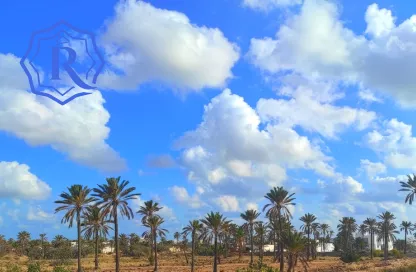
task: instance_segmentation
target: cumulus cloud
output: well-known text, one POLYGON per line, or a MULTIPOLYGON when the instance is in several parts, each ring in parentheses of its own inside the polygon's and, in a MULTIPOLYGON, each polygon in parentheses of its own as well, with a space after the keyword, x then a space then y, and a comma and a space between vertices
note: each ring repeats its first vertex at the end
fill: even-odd
POLYGON ((413 89, 416 83, 413 73, 416 68, 416 63, 408 60, 416 57, 416 46, 414 29, 416 25, 416 16, 411 17, 400 24, 395 26, 395 19, 390 11, 386 9, 381 9, 375 4, 369 6, 365 15, 367 26, 366 32, 368 36, 356 34, 345 26, 341 20, 339 10, 336 4, 331 1, 321 0, 305 0, 299 14, 290 17, 278 30, 275 37, 256 38, 252 39, 250 49, 248 54, 253 64, 267 73, 278 76, 282 72, 297 72, 309 77, 315 77, 336 80, 358 85, 364 89, 368 89, 372 91, 380 91, 396 99, 402 107, 416 107, 416 94, 413 89))
POLYGON ((25 164, 20 164, 16 161, 12 162, 8 162, 2 161, 0 164, 0 198, 13 198, 29 200, 31 199, 35 200, 39 200, 46 199, 50 195, 51 191, 51 187, 46 183, 30 172, 30 167, 25 164))
POLYGON ((379 162, 372 162, 366 159, 364 160, 360 160, 360 170, 365 172, 367 175, 367 177, 371 179, 375 177, 380 174, 382 174, 386 172, 387 168, 383 163, 379 162))
POLYGON ((243 6, 244 6, 257 10, 265 12, 269 11, 276 8, 288 7, 298 5, 302 3, 302 0, 243 0, 243 6))
POLYGON ((234 196, 228 195, 224 195, 217 198, 216 197, 216 202, 219 207, 221 207, 222 211, 227 212, 235 212, 239 211, 240 208, 238 199, 234 196))
POLYGON ((109 122, 110 115, 103 105, 105 101, 99 91, 86 96, 78 98, 63 106, 47 98, 34 95, 26 91, 28 85, 27 80, 19 64, 18 58, 12 55, 6 55, 0 54, 0 74, 12 76, 7 81, 0 81, 0 129, 21 139, 32 146, 41 146, 48 145, 58 151, 67 155, 71 160, 90 167, 108 171, 117 171, 125 169, 125 161, 105 141, 109 137, 110 129, 105 125, 109 122))
POLYGON ((40 206, 38 206, 35 208, 31 206, 30 205, 28 211, 27 216, 27 220, 32 221, 41 221, 43 222, 56 220, 54 214, 48 213, 43 210, 42 210, 40 206))
MULTIPOLYGON (((190 207, 195 209, 204 206, 204 204, 200 199, 199 195, 195 194, 192 196, 189 195, 187 190, 185 189, 187 188, 177 186, 173 186, 170 190, 172 195, 179 203, 186 204, 190 207)), ((201 189, 197 191, 199 191, 199 193, 201 193, 201 189)))
POLYGON ((239 50, 238 46, 229 41, 218 28, 210 28, 193 24, 184 13, 157 8, 144 1, 128 0, 118 4, 115 9, 115 16, 107 22, 105 31, 100 38, 101 43, 105 49, 111 69, 100 78, 100 85, 111 89, 126 90, 135 89, 142 83, 153 81, 158 81, 184 91, 196 91, 206 87, 222 87, 228 79, 233 77, 231 69, 239 58, 239 50))

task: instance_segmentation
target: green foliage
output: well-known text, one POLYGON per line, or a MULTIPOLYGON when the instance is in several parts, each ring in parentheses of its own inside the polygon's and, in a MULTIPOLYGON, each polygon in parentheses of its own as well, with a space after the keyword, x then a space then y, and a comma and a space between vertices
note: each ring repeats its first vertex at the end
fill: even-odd
POLYGON ((41 272, 41 268, 40 263, 36 262, 37 263, 31 263, 28 265, 28 269, 27 272, 41 272))
POLYGON ((148 258, 149 263, 150 265, 154 265, 154 260, 155 262, 154 258, 154 255, 152 254, 150 254, 148 258))
POLYGON ((373 252, 374 256, 375 257, 383 257, 384 254, 382 250, 376 250, 373 252))
POLYGON ((56 266, 55 268, 54 266, 53 272, 71 272, 70 270, 62 266, 56 266))
POLYGON ((358 253, 352 251, 350 252, 342 253, 341 256, 341 260, 346 263, 349 263, 356 262, 360 261, 361 257, 358 253))
POLYGON ((411 265, 406 267, 402 267, 391 269, 386 269, 382 271, 384 272, 412 272, 416 271, 416 264, 411 265))
POLYGON ((9 264, 6 266, 6 270, 4 271, 9 272, 22 272, 22 269, 16 264, 9 264))
POLYGON ((399 259, 404 257, 404 254, 400 251, 396 249, 392 249, 389 253, 389 255, 395 257, 393 258, 399 259))

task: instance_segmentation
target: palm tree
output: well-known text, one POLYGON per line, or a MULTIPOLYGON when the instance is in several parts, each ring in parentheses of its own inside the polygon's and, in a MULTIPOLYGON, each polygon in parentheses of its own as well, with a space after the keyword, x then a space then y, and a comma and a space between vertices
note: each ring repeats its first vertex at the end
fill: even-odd
POLYGON ((305 269, 306 272, 307 270, 308 265, 307 263, 307 259, 302 256, 302 252, 303 252, 307 244, 307 242, 301 233, 295 232, 294 233, 290 232, 287 234, 283 235, 283 239, 285 246, 286 244, 288 259, 288 268, 287 272, 294 272, 295 270, 296 265, 298 258, 301 261, 305 269))
POLYGON ((411 222, 407 221, 402 221, 402 222, 400 226, 400 231, 404 231, 405 235, 405 239, 404 254, 406 254, 407 246, 407 235, 412 233, 413 229, 414 231, 413 224, 411 222))
POLYGON ((409 201, 409 205, 412 205, 416 191, 416 176, 414 173, 413 176, 407 175, 408 179, 407 183, 402 181, 400 182, 402 189, 398 190, 401 191, 409 192, 406 197, 405 199, 405 203, 408 203, 409 201))
POLYGON ((246 213, 241 213, 240 216, 241 218, 247 222, 248 223, 246 223, 249 229, 250 234, 251 252, 250 266, 254 265, 253 264, 253 254, 254 249, 253 236, 255 220, 259 217, 260 213, 259 213, 255 210, 248 210, 244 212, 246 213))
POLYGON ((45 257, 45 251, 44 244, 47 240, 46 235, 47 234, 43 233, 39 235, 40 237, 41 246, 42 250, 42 259, 46 258, 45 257))
POLYGON ((311 245, 310 241, 311 227, 312 223, 317 219, 315 215, 308 213, 303 216, 299 219, 305 224, 301 225, 301 230, 305 233, 307 234, 307 239, 308 243, 307 244, 307 260, 309 261, 310 256, 311 252, 311 245))
POLYGON ((20 245, 21 254, 23 254, 27 255, 28 254, 30 239, 31 241, 30 234, 30 233, 26 231, 22 231, 18 233, 17 237, 17 241, 18 245, 20 245))
POLYGON ((110 229, 113 229, 107 225, 114 222, 106 219, 105 214, 96 206, 92 206, 87 208, 87 212, 84 214, 82 226, 84 227, 82 231, 84 234, 85 239, 89 239, 93 237, 95 244, 95 270, 99 269, 98 268, 98 261, 99 237, 106 238, 110 229))
MULTIPOLYGON (((151 237, 153 238, 153 243, 154 249, 153 247, 154 255, 154 261, 155 259, 154 266, 154 271, 158 271, 158 264, 157 243, 157 237, 164 237, 166 236, 166 232, 169 232, 165 229, 161 228, 161 226, 164 222, 164 220, 159 216, 151 215, 153 216, 149 216, 144 224, 144 226, 149 228, 151 233, 151 237)), ((149 234, 149 230, 142 234, 144 235, 142 236, 148 236, 149 234)))
POLYGON ((239 226, 236 230, 234 234, 234 236, 236 240, 238 246, 239 252, 239 261, 241 261, 242 252, 244 239, 245 235, 245 231, 243 227, 241 226, 239 226))
POLYGON ((205 231, 204 235, 206 240, 212 241, 212 237, 214 240, 214 257, 213 272, 217 272, 218 250, 218 236, 222 233, 222 229, 224 225, 230 223, 230 221, 227 221, 225 217, 223 217, 223 215, 218 212, 214 213, 215 212, 211 212, 207 214, 205 218, 200 221, 204 224, 205 231))
POLYGON ((78 239, 77 244, 78 250, 77 254, 78 258, 78 272, 82 272, 81 263, 81 217, 86 209, 95 199, 89 196, 91 190, 86 186, 79 185, 77 184, 67 188, 69 192, 64 192, 60 194, 60 200, 55 201, 56 204, 63 204, 55 209, 55 213, 62 211, 67 211, 61 221, 63 223, 69 223, 69 228, 71 228, 73 224, 74 220, 76 220, 77 228, 77 237, 78 239))
POLYGON ((317 257, 317 249, 319 245, 320 235, 320 223, 315 222, 311 224, 311 231, 314 237, 313 245, 312 250, 313 259, 315 260, 317 257))
POLYGON ((180 232, 179 234, 179 232, 175 232, 174 235, 174 239, 176 240, 176 244, 179 245, 180 232))
MULTIPOLYGON (((290 194, 282 187, 275 187, 269 191, 264 197, 271 202, 263 207, 263 212, 267 209, 266 216, 269 217, 277 217, 279 222, 279 227, 280 237, 282 236, 282 217, 289 219, 293 217, 290 212, 288 207, 295 204, 293 201, 295 200, 294 193, 290 194)), ((283 240, 280 238, 280 248, 281 252, 280 257, 280 271, 284 271, 284 255, 283 257, 284 247, 283 240)))
POLYGON ((191 241, 192 245, 191 254, 191 272, 194 272, 195 266, 195 243, 201 234, 201 232, 203 228, 203 224, 198 220, 192 220, 194 221, 189 221, 188 225, 183 228, 183 230, 182 234, 185 235, 191 234, 191 241))
POLYGON ((257 222, 255 226, 255 230, 256 234, 259 239, 260 248, 259 251, 259 255, 260 263, 262 263, 263 259, 264 241, 264 237, 266 234, 266 225, 262 224, 264 223, 260 221, 261 222, 257 222))
POLYGON ((382 235, 382 239, 380 236, 379 240, 383 239, 384 243, 384 260, 387 260, 388 254, 388 244, 389 240, 393 240, 392 234, 394 237, 393 233, 395 233, 396 226, 392 222, 395 218, 395 216, 391 213, 387 211, 384 212, 377 217, 382 220, 379 224, 379 230, 382 235))
POLYGON ((109 215, 109 219, 114 222, 116 261, 116 272, 120 271, 119 264, 120 259, 119 252, 119 245, 118 241, 119 237, 118 232, 118 211, 122 217, 126 216, 128 220, 134 217, 133 212, 129 206, 128 201, 135 199, 141 194, 134 192, 136 188, 134 187, 127 188, 129 181, 123 180, 120 184, 120 180, 121 176, 116 178, 106 178, 107 184, 99 185, 98 184, 98 188, 93 189, 94 193, 96 194, 92 195, 99 198, 97 206, 101 208, 104 215, 109 215))
POLYGON ((330 226, 327 224, 323 223, 321 224, 320 225, 320 230, 322 234, 322 247, 324 253, 326 249, 327 236, 329 229, 330 231, 330 226))
POLYGON ((370 252, 371 260, 373 257, 373 253, 374 239, 374 235, 377 231, 377 223, 376 219, 372 218, 367 218, 367 219, 363 221, 363 223, 366 227, 367 232, 370 234, 370 252))
MULTIPOLYGON (((136 212, 142 216, 142 224, 146 223, 147 217, 153 216, 156 212, 160 211, 163 207, 159 206, 159 203, 152 201, 154 200, 151 200, 144 202, 144 205, 140 206, 139 210, 136 212)), ((150 234, 149 238, 150 254, 153 255, 153 239, 151 236, 151 232, 148 234, 150 234)))
POLYGON ((344 217, 339 221, 340 223, 337 227, 339 232, 341 232, 344 236, 344 250, 352 250, 352 243, 351 239, 350 239, 353 233, 357 230, 357 226, 356 221, 354 218, 350 217, 344 217))

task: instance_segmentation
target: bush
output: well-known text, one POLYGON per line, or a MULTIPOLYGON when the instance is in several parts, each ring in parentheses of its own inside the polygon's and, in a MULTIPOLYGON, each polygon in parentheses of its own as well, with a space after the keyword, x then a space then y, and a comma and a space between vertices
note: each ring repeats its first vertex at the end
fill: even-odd
POLYGON ((389 252, 389 256, 393 256, 395 258, 399 259, 404 257, 404 254, 400 251, 396 249, 394 249, 389 252))
POLYGON ((62 266, 56 266, 55 268, 54 266, 53 272, 71 272, 70 270, 62 266))
POLYGON ((361 257, 358 253, 354 252, 346 252, 341 254, 341 260, 346 263, 349 263, 356 262, 360 261, 361 257))
POLYGON ((8 264, 6 267, 6 272, 22 272, 22 269, 16 264, 8 264))
POLYGON ((36 262, 37 263, 31 263, 28 265, 28 269, 27 272, 41 272, 41 268, 40 263, 36 262))
POLYGON ((373 252, 375 258, 376 257, 383 257, 384 255, 383 251, 381 250, 376 250, 373 252))

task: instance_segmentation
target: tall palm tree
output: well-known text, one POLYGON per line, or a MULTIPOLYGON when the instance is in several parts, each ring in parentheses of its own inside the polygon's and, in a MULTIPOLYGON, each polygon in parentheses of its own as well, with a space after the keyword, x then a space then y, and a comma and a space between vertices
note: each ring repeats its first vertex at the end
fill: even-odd
POLYGON ((55 201, 56 204, 59 204, 63 205, 55 209, 55 213, 62 211, 67 211, 61 221, 63 223, 69 223, 69 228, 71 228, 74 221, 76 221, 77 227, 77 244, 78 250, 77 254, 78 258, 78 272, 82 272, 81 263, 81 217, 86 209, 95 199, 89 196, 91 190, 86 186, 79 185, 77 184, 67 188, 69 192, 64 192, 60 194, 60 200, 55 201))
POLYGON ((373 257, 373 253, 374 239, 374 235, 377 231, 377 223, 376 219, 372 218, 368 218, 364 220, 363 223, 366 227, 367 232, 370 234, 370 252, 371 260, 373 257))
POLYGON ((101 237, 106 238, 110 229, 113 229, 107 224, 113 223, 113 221, 106 219, 106 216, 99 207, 95 206, 87 207, 87 212, 83 216, 83 221, 82 226, 84 227, 82 231, 84 234, 85 239, 89 239, 93 237, 95 244, 95 270, 99 269, 98 268, 98 261, 99 239, 101 237))
POLYGON ((303 225, 301 225, 301 230, 305 233, 307 234, 307 260, 309 261, 310 256, 311 252, 311 244, 310 240, 311 228, 312 223, 316 221, 316 219, 317 219, 315 215, 308 213, 303 216, 299 220, 303 222, 303 225))
POLYGON ((201 221, 204 225, 205 231, 204 235, 206 240, 212 241, 212 237, 214 240, 214 257, 213 272, 217 272, 218 250, 218 236, 222 233, 222 229, 224 225, 230 223, 223 215, 218 212, 214 213, 215 212, 210 212, 201 221))
POLYGON ((329 224, 324 223, 320 224, 320 230, 322 234, 322 247, 324 253, 326 249, 327 236, 329 229, 330 231, 330 226, 328 225, 329 224))
POLYGON ((253 258, 254 248, 253 237, 255 220, 259 217, 260 213, 259 213, 255 210, 248 210, 244 212, 246 213, 241 213, 240 216, 241 218, 247 222, 248 223, 246 223, 249 230, 250 235, 251 253, 250 266, 254 265, 253 264, 253 258))
POLYGON ((350 239, 353 233, 357 230, 358 225, 357 227, 356 221, 354 218, 350 217, 343 217, 340 221, 339 219, 340 225, 339 223, 337 227, 339 231, 339 232, 343 233, 345 242, 344 247, 345 250, 352 250, 352 240, 350 239))
POLYGON ((412 233, 413 229, 414 231, 413 224, 409 221, 402 221, 402 222, 400 226, 400 231, 404 231, 405 235, 405 239, 404 254, 406 254, 407 248, 407 235, 412 233))
POLYGON ((128 188, 129 181, 124 180, 120 182, 121 177, 113 178, 106 178, 107 184, 99 185, 98 184, 98 188, 93 188, 94 196, 99 198, 96 204, 99 208, 100 207, 105 215, 109 215, 109 219, 114 222, 116 261, 116 272, 120 272, 119 261, 120 263, 119 249, 119 245, 118 241, 119 237, 118 230, 118 219, 119 211, 121 216, 130 219, 134 217, 133 212, 129 206, 128 201, 135 199, 141 194, 134 192, 136 188, 132 187, 128 188))
POLYGON ((241 261, 243 245, 244 242, 245 232, 244 228, 241 226, 239 226, 236 230, 234 234, 235 239, 238 246, 239 252, 239 261, 241 261))
MULTIPOLYGON (((157 237, 165 237, 167 232, 169 232, 165 229, 161 228, 161 226, 164 222, 163 218, 159 216, 152 215, 152 216, 147 217, 146 221, 144 224, 144 226, 149 228, 151 233, 151 237, 153 238, 153 242, 154 260, 155 260, 154 265, 154 272, 158 271, 158 264, 157 243, 157 237)), ((146 231, 143 235, 144 236, 148 236, 149 232, 150 231, 146 231)))
MULTIPOLYGON (((146 222, 147 218, 155 214, 163 208, 164 207, 159 206, 159 203, 152 200, 148 200, 150 201, 145 201, 142 206, 140 206, 139 210, 136 212, 142 216, 142 224, 144 224, 146 222)), ((150 235, 149 238, 150 254, 153 255, 153 239, 151 236, 152 232, 150 232, 149 235, 150 235)))
MULTIPOLYGON (((270 203, 266 204, 263 208, 263 212, 267 209, 266 216, 269 217, 274 217, 278 218, 280 236, 282 236, 282 218, 285 217, 289 220, 292 216, 289 210, 289 206, 295 205, 294 200, 294 193, 290 194, 282 187, 275 187, 269 191, 264 197, 269 200, 270 203)), ((284 271, 284 255, 283 257, 284 247, 283 241, 280 237, 280 248, 281 252, 280 257, 280 271, 284 271)))
POLYGON ((191 241, 192 245, 191 254, 191 272, 194 272, 195 266, 195 248, 196 242, 200 236, 203 228, 203 224, 198 220, 192 220, 194 221, 189 221, 188 225, 183 228, 183 230, 182 234, 185 235, 191 234, 191 241))
MULTIPOLYGON (((395 218, 395 216, 391 213, 387 211, 386 211, 381 214, 377 216, 381 221, 379 225, 379 229, 382 236, 382 238, 384 242, 384 260, 387 260, 388 254, 388 244, 389 240, 392 240, 390 234, 395 231, 393 230, 397 227, 392 222, 395 218)), ((379 237, 379 240, 381 240, 381 237, 379 237)))
POLYGON ((40 237, 41 246, 42 250, 42 259, 46 258, 45 257, 45 245, 44 245, 47 240, 46 234, 44 233, 43 233, 39 235, 40 237))
POLYGON ((316 222, 315 222, 311 224, 311 231, 313 235, 314 238, 313 243, 312 251, 313 259, 315 260, 317 257, 317 249, 319 245, 320 237, 320 228, 321 224, 316 222))
POLYGON ((403 191, 408 192, 408 193, 405 199, 405 203, 410 203, 408 204, 412 205, 416 191, 416 175, 414 174, 413 173, 413 178, 411 175, 407 175, 408 179, 407 182, 405 182, 401 181, 400 184, 402 188, 398 191, 403 191))
POLYGON ((260 262, 261 264, 263 260, 264 242, 264 238, 266 234, 266 226, 263 222, 259 221, 261 222, 257 222, 255 226, 255 230, 257 237, 258 237, 260 246, 259 251, 259 256, 260 262))

